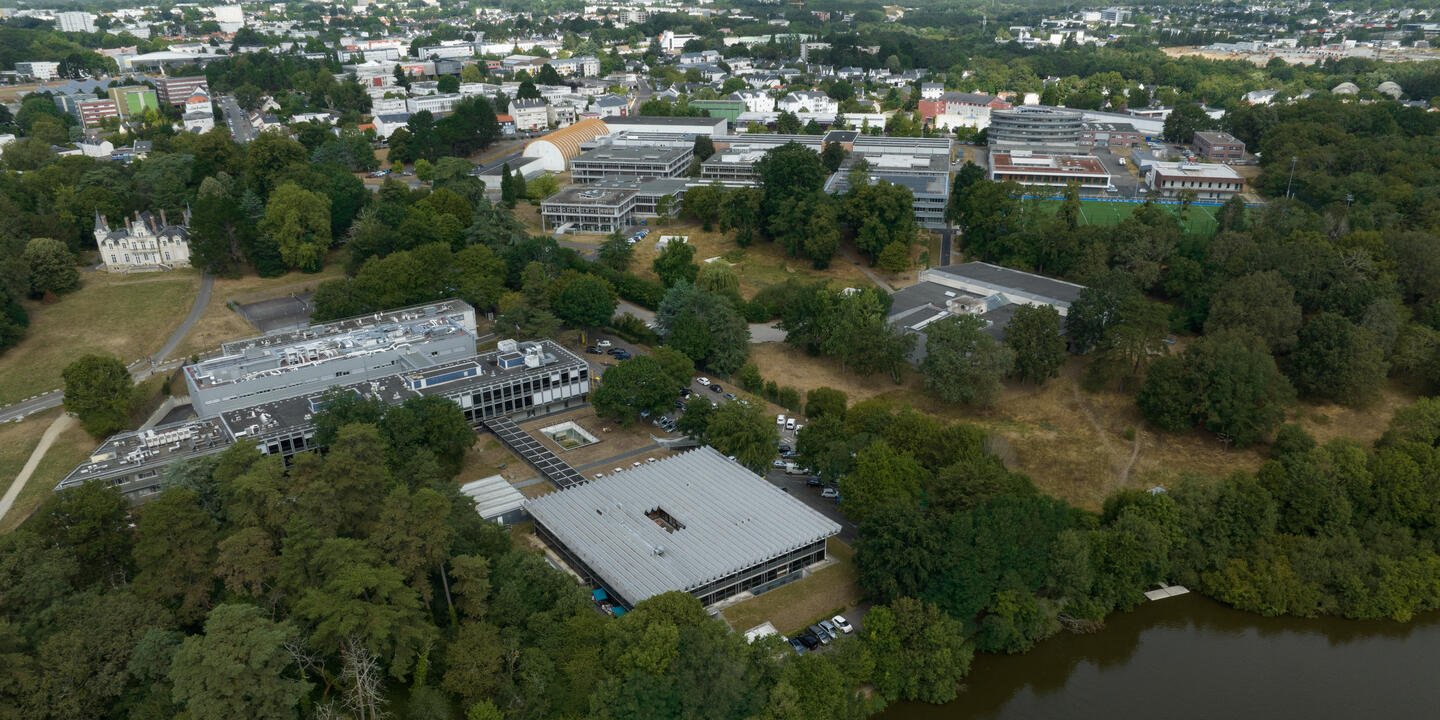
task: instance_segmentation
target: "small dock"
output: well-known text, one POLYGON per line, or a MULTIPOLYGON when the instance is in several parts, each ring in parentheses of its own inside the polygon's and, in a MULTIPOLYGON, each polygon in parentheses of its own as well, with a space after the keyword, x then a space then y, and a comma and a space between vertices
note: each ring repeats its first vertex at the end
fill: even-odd
POLYGON ((1186 587, 1179 585, 1171 585, 1152 590, 1144 593, 1147 599, 1151 601, 1161 600, 1186 594, 1190 592, 1186 587))

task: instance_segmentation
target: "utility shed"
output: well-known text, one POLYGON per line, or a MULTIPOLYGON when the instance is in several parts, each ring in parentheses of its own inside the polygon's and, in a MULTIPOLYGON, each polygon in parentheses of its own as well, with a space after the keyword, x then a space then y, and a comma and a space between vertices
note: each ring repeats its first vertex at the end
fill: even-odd
POLYGON ((461 492, 471 498, 475 503, 477 513, 484 519, 503 525, 510 525, 523 519, 526 513, 524 508, 525 496, 500 475, 494 475, 467 483, 461 487, 461 492))
POLYGON ((536 523, 536 533, 585 579, 607 590, 612 599, 628 607, 664 592, 683 591, 694 595, 706 606, 797 573, 826 557, 825 540, 839 532, 839 525, 708 446, 528 501, 526 507, 536 523))

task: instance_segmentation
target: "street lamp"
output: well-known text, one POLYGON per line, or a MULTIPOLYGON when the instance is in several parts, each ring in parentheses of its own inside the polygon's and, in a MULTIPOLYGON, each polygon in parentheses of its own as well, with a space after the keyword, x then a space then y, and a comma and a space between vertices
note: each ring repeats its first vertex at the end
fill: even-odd
POLYGON ((1295 168, 1298 161, 1298 157, 1292 156, 1292 161, 1289 175, 1289 179, 1287 182, 1287 191, 1286 195, 1287 199, 1293 197, 1292 189, 1293 185, 1293 180, 1295 168))

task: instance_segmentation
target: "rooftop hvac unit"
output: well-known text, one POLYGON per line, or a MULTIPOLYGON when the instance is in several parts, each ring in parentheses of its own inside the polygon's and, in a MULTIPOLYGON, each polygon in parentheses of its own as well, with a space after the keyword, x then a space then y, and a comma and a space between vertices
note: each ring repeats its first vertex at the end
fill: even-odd
POLYGON ((497 344, 497 349, 502 353, 512 353, 516 351, 518 347, 517 341, 513 339, 502 339, 497 344))
POLYGON ((533 346, 526 349, 524 363, 527 368, 537 368, 541 366, 543 362, 542 349, 538 346, 533 346))

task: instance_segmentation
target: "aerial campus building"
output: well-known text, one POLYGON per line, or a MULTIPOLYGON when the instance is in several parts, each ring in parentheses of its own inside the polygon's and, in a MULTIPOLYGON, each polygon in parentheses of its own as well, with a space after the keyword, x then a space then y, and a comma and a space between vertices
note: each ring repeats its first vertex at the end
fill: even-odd
POLYGON ((746 592, 758 593, 799 577, 805 568, 826 559, 826 539, 839 533, 839 525, 712 448, 704 447, 587 482, 526 502, 538 536, 586 581, 605 590, 610 598, 626 608, 664 592, 684 591, 708 606, 746 592))
POLYGON ((1084 129, 1084 115, 1078 111, 1046 106, 1019 106, 991 112, 988 129, 988 142, 993 147, 1057 148, 1076 149, 1080 146, 1084 129))
POLYGON ((472 426, 501 417, 531 417, 585 403, 591 385, 586 361, 551 341, 525 342, 502 340, 495 351, 477 354, 473 307, 456 299, 328 323, 298 331, 227 344, 219 357, 183 368, 198 418, 113 435, 57 485, 57 491, 87 482, 108 482, 135 502, 160 491, 165 469, 176 462, 220 452, 238 442, 252 442, 264 453, 287 457, 312 447, 314 413, 322 409, 327 391, 340 389, 393 405, 422 396, 441 396, 457 403, 472 426))

